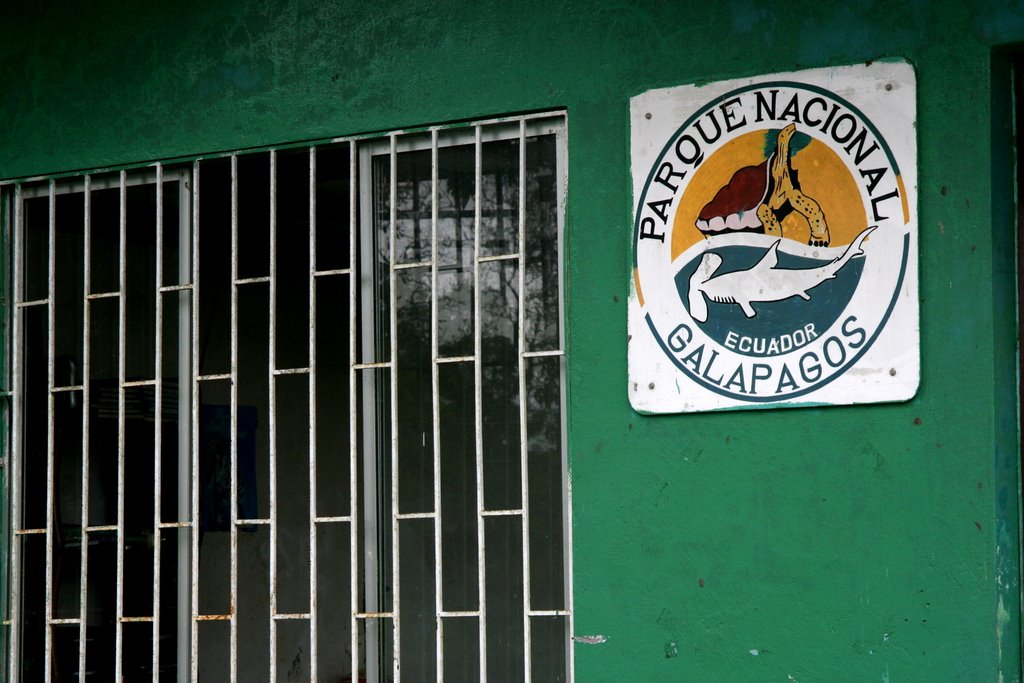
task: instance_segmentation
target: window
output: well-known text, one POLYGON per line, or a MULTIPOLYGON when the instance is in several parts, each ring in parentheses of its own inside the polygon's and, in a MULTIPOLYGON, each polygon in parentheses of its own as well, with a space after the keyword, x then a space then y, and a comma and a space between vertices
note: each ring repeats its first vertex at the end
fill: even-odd
POLYGON ((5 226, 13 255, 9 338, 8 601, 5 636, 10 680, 162 681, 359 680, 565 680, 571 677, 571 605, 567 474, 564 453, 561 234, 565 185, 564 119, 548 114, 200 159, 194 162, 8 184, 3 190, 5 226))

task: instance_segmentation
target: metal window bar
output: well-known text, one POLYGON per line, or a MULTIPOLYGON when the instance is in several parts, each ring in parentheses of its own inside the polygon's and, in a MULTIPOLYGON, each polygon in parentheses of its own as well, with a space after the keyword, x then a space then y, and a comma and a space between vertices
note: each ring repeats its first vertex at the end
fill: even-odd
POLYGON ((161 290, 163 284, 163 247, 164 207, 163 166, 157 163, 155 170, 156 174, 155 255, 154 347, 154 463, 153 576, 154 588, 152 610, 152 642, 151 665, 153 683, 159 683, 160 662, 161 584, 162 509, 161 504, 162 499, 163 393, 163 294, 161 290))
POLYGON ((393 677, 396 682, 400 680, 401 644, 400 632, 401 606, 400 586, 399 507, 399 488, 398 469, 399 465, 398 422, 398 348, 396 256, 397 208, 397 160, 396 137, 393 133, 390 137, 390 165, 388 247, 389 282, 388 287, 390 301, 389 310, 391 378, 389 389, 391 426, 390 430, 391 482, 391 512, 392 626, 392 659, 393 677))
POLYGON ((573 589, 572 490, 568 459, 568 437, 564 412, 567 408, 567 369, 564 357, 565 353, 566 286, 564 242, 568 168, 567 139, 568 119, 562 119, 562 126, 555 131, 556 143, 556 175, 564 181, 556 194, 556 215, 558 241, 557 270, 559 323, 558 350, 563 359, 559 366, 559 403, 563 412, 559 448, 561 455, 562 490, 564 494, 562 505, 563 545, 563 573, 564 609, 566 618, 565 641, 568 680, 572 682, 574 675, 574 594, 573 589))
POLYGON ((519 150, 518 237, 518 325, 517 336, 519 425, 520 429, 521 513, 523 597, 524 672, 527 683, 532 680, 532 651, 530 614, 531 606, 531 593, 529 523, 529 479, 528 454, 529 450, 527 422, 528 416, 526 382, 526 360, 524 356, 526 349, 526 283, 525 279, 526 263, 526 121, 520 121, 519 132, 519 150))
MULTIPOLYGON (((123 655, 124 582, 125 518, 125 402, 127 313, 126 306, 127 273, 126 269, 127 253, 127 200, 126 171, 122 170, 120 174, 119 195, 119 211, 118 272, 119 286, 118 309, 118 401, 117 428, 117 503, 116 590, 115 643, 115 680, 123 681, 123 655)), ((47 674, 51 668, 47 662, 47 674)))
POLYGON ((438 169, 439 158, 437 129, 431 132, 430 153, 431 179, 430 257, 431 294, 430 331, 431 383, 432 398, 431 407, 433 496, 434 520, 434 553, 437 569, 434 573, 435 609, 435 669, 437 677, 442 680, 444 675, 444 628, 441 566, 442 560, 442 501, 441 478, 440 381, 438 324, 438 265, 439 261, 438 244, 438 169))
POLYGON ((238 155, 232 155, 230 159, 230 261, 230 381, 230 529, 230 565, 229 588, 230 592, 229 677, 230 683, 236 683, 238 674, 238 520, 238 399, 238 266, 239 217, 238 208, 238 155))
POLYGON ((486 575, 484 473, 482 373, 483 369, 482 347, 480 253, 482 178, 482 147, 481 126, 474 126, 474 199, 473 280, 474 302, 473 326, 474 342, 474 407, 477 521, 478 586, 479 636, 479 655, 480 681, 487 681, 487 620, 486 575))
MULTIPOLYGON (((17 532, 22 526, 21 502, 22 418, 19 401, 23 389, 22 372, 23 341, 21 331, 24 314, 17 304, 23 297, 22 269, 23 263, 23 228, 24 222, 22 188, 19 183, 14 190, 14 238, 12 280, 14 308, 12 326, 12 388, 11 433, 10 490, 11 494, 10 509, 11 530, 17 532)), ((8 680, 12 683, 18 683, 20 673, 19 658, 21 651, 21 591, 20 568, 22 540, 15 537, 11 540, 9 603, 8 613, 10 622, 8 680)))
POLYGON ((269 491, 270 505, 269 510, 270 554, 269 565, 269 655, 270 681, 277 681, 277 619, 278 572, 277 543, 278 528, 277 509, 277 453, 276 383, 275 379, 277 338, 276 331, 277 282, 277 150, 271 150, 269 156, 270 186, 269 232, 269 294, 268 329, 269 333, 268 358, 269 491))
POLYGON ((317 515, 317 422, 316 401, 317 397, 316 346, 317 337, 316 316, 317 263, 316 180, 316 147, 312 145, 309 149, 308 209, 309 235, 308 319, 309 329, 307 374, 309 423, 308 429, 309 497, 309 605, 308 615, 310 640, 310 683, 317 683, 319 663, 318 658, 317 582, 318 574, 317 535, 316 523, 317 515))
MULTIPOLYGON (((123 678, 124 623, 152 623, 152 680, 160 680, 161 592, 161 538, 171 528, 190 557, 179 554, 179 675, 199 680, 199 621, 230 621, 230 681, 238 681, 238 527, 269 525, 269 674, 277 679, 278 621, 309 620, 311 680, 317 680, 319 648, 317 524, 349 524, 350 671, 375 676, 379 628, 368 623, 390 619, 391 678, 401 680, 401 527, 406 520, 431 520, 435 566, 433 573, 436 676, 444 679, 446 619, 474 618, 478 624, 479 677, 487 680, 487 578, 486 518, 510 516, 521 518, 523 599, 522 628, 525 679, 532 678, 532 617, 565 617, 567 626, 567 671, 572 676, 571 552, 563 552, 566 588, 564 609, 535 609, 531 597, 531 576, 527 360, 563 356, 562 348, 528 350, 526 301, 527 141, 537 116, 518 117, 518 232, 515 253, 482 255, 483 141, 510 138, 486 122, 470 126, 473 155, 473 355, 440 354, 439 250, 439 149, 453 139, 446 127, 429 128, 430 176, 430 258, 397 264, 398 198, 398 155, 410 148, 401 131, 386 135, 389 174, 387 254, 389 347, 384 360, 373 355, 374 333, 358 325, 360 301, 366 306, 366 281, 357 277, 357 265, 374 241, 360 229, 359 189, 367 187, 369 172, 360 180, 358 159, 376 145, 348 138, 349 267, 317 269, 317 146, 308 146, 309 233, 309 326, 307 367, 278 368, 276 347, 278 274, 278 151, 269 151, 269 274, 239 278, 239 154, 230 154, 230 371, 200 375, 200 190, 200 159, 191 164, 191 184, 179 183, 179 283, 164 283, 164 167, 158 163, 151 172, 120 172, 116 184, 87 175, 60 181, 60 191, 83 194, 82 383, 56 386, 54 373, 56 312, 56 180, 48 182, 47 299, 24 299, 25 235, 24 200, 42 194, 38 186, 13 185, 13 277, 11 390, 10 527, 14 537, 10 554, 8 680, 20 679, 22 536, 45 535, 45 672, 50 679, 54 626, 78 625, 78 680, 86 681, 89 534, 116 534, 115 679, 123 678), (521 507, 487 510, 484 499, 483 374, 481 307, 481 263, 516 260, 519 296, 517 337, 521 507), (443 516, 440 367, 451 363, 473 363, 473 416, 476 489, 477 610, 443 610, 443 516), (400 270, 429 268, 430 296, 430 359, 433 510, 401 513, 399 503, 399 446, 398 359, 399 344, 397 277, 400 270), (337 275, 348 280, 349 474, 349 514, 320 515, 317 505, 317 279, 337 275), (306 612, 278 612, 278 492, 277 377, 305 373, 308 384, 309 606, 306 612), (199 518, 200 382, 230 380, 230 606, 228 614, 199 614, 199 518), (241 518, 238 505, 238 348, 239 286, 268 282, 268 324, 269 517, 241 518), (125 616, 126 482, 125 464, 126 388, 153 387, 156 418, 153 430, 154 466, 153 567, 154 593, 151 616, 125 616), (90 318, 93 301, 118 298, 117 365, 117 523, 89 525, 90 318), (54 612, 54 395, 63 392, 82 392, 81 539, 78 618, 57 618, 54 612), (156 238, 154 379, 126 378, 127 187, 156 180, 156 238), (24 318, 27 307, 47 305, 47 516, 45 529, 22 529, 22 494, 24 318), (390 610, 379 610, 373 538, 367 535, 365 555, 361 543, 360 513, 376 506, 371 486, 360 480, 360 469, 376 477, 371 454, 357 437, 360 428, 375 430, 373 415, 362 421, 356 409, 361 375, 372 389, 377 371, 388 371, 390 419, 390 610), (191 367, 178 395, 179 466, 179 502, 176 522, 161 519, 163 414, 166 398, 163 378, 165 293, 178 299, 179 366, 191 367), (96 187, 118 189, 118 291, 93 292, 91 277, 91 197, 96 187), (366 558, 364 592, 357 567, 366 558)), ((572 547, 563 431, 563 548, 572 547)), ((558 146, 559 176, 565 176, 564 151, 558 146)), ((560 189, 557 217, 560 234, 564 204, 560 189)), ((381 527, 364 516, 368 534, 381 527)), ((562 402, 564 407, 564 360, 560 363, 562 402)), ((564 127, 556 124, 553 130, 564 145, 564 127)), ((563 295, 559 285, 559 310, 564 310, 563 295)), ((177 171, 179 181, 190 174, 177 171)))
POLYGON ((357 348, 357 291, 360 280, 356 276, 358 260, 357 254, 359 218, 357 209, 358 183, 357 145, 354 140, 349 142, 349 276, 348 280, 349 306, 348 332, 349 344, 349 512, 350 523, 349 532, 350 614, 350 672, 353 679, 357 678, 362 660, 360 655, 361 601, 359 574, 359 540, 360 536, 359 513, 359 473, 358 468, 360 452, 356 436, 359 422, 357 411, 358 390, 357 385, 359 376, 357 348))
MULTIPOLYGON (((11 401, 11 369, 9 363, 4 361, 2 371, 2 417, 0 441, 0 462, 5 468, 9 466, 11 455, 10 447, 11 401)), ((0 335, 0 342, 4 360, 10 357, 11 342, 10 317, 12 289, 10 285, 10 269, 5 261, 0 261, 0 291, 2 295, 0 302, 0 323, 3 331, 0 335)), ((8 193, 0 193, 0 248, 3 254, 11 253, 12 202, 8 193)), ((1 601, 0 609, 0 651, 6 652, 10 637, 9 603, 1 601)), ((8 528, 10 521, 10 511, 6 504, 10 499, 10 475, 6 474, 1 477, 3 502, 0 502, 0 516, 4 528, 8 528)), ((10 584, 10 576, 8 563, 4 562, 0 564, 0 591, 6 597, 10 584)), ((0 553, 6 558, 10 558, 12 534, 0 534, 0 553)), ((6 673, 6 668, 0 666, 0 672, 6 673)))
MULTIPOLYGON (((189 424, 191 441, 191 468, 189 474, 191 501, 189 507, 191 554, 190 585, 188 594, 190 606, 189 634, 190 654, 188 665, 191 683, 198 683, 199 613, 199 494, 198 474, 200 470, 199 457, 200 348, 199 341, 200 305, 200 185, 200 161, 193 162, 192 177, 192 197, 191 280, 192 288, 190 340, 191 344, 191 366, 190 381, 186 383, 191 385, 191 419, 189 424)), ((179 657, 179 680, 183 668, 179 657)), ((183 650, 179 642, 179 654, 183 650)), ((183 596, 178 596, 180 605, 183 596)), ((184 251, 183 246, 179 245, 179 250, 184 251)))
POLYGON ((86 667, 87 641, 88 536, 89 514, 89 438, 91 398, 90 383, 90 356, 91 352, 90 337, 91 306, 89 296, 91 289, 91 187, 92 177, 87 175, 83 182, 83 328, 82 361, 83 371, 82 382, 83 386, 82 399, 82 426, 81 517, 80 524, 81 530, 80 557, 79 630, 78 667, 80 683, 84 683, 86 667))

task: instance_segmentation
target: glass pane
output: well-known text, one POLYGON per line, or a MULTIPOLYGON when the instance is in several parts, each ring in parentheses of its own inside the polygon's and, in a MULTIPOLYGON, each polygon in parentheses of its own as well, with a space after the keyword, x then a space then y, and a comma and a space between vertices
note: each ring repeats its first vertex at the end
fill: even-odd
POLYGON ((471 144, 439 148, 438 155, 438 333, 439 352, 441 356, 465 356, 473 353, 473 302, 474 208, 474 149, 471 144))
POLYGON ((59 195, 56 199, 55 285, 56 289, 55 328, 55 382, 57 386, 65 386, 82 384, 82 336, 84 309, 83 257, 84 241, 84 195, 80 193, 59 195))
POLYGON ((426 268, 398 270, 395 278, 398 313, 398 386, 399 512, 430 512, 434 509, 433 492, 433 450, 431 333, 430 328, 431 317, 430 270, 426 268))
POLYGON ((521 461, 519 415, 518 312, 518 266, 516 261, 496 261, 480 264, 481 309, 482 399, 484 470, 484 505, 487 510, 516 509, 521 508, 521 461))
POLYGON ((558 186, 555 135, 527 138, 526 151, 526 178, 527 182, 525 253, 526 319, 525 337, 528 350, 552 350, 560 348, 560 325, 561 321, 560 300, 560 244, 558 236, 558 186))
MULTIPOLYGON (((48 247, 49 201, 47 196, 24 199, 23 206, 24 231, 22 242, 23 263, 21 269, 23 287, 21 297, 23 301, 30 301, 44 299, 48 296, 48 247)), ((115 213, 114 230, 115 241, 117 237, 115 213)), ((116 250, 114 264, 116 269, 116 250)))
POLYGON ((152 379, 155 375, 154 367, 155 357, 156 237, 156 187, 152 184, 127 187, 126 208, 126 294, 125 299, 126 313, 126 379, 131 380, 152 379))
POLYGON ((475 431, 474 424, 474 368, 472 363, 450 363, 439 367, 442 508, 441 513, 442 535, 442 608, 447 611, 463 611, 476 610, 479 602, 475 431))
POLYGON ((567 644, 569 635, 567 631, 567 621, 566 617, 531 617, 531 624, 532 674, 535 681, 549 681, 553 683, 567 680, 566 670, 567 644))
MULTIPOLYGON (((308 620, 283 620, 277 622, 277 683, 290 683, 294 681, 310 680, 310 626, 308 620)), ((224 679, 210 679, 214 680, 226 680, 224 679)))
POLYGON ((418 144, 427 148, 397 154, 396 217, 396 263, 414 263, 429 260, 431 251, 432 196, 431 191, 431 153, 429 147, 429 136, 402 137, 402 144, 418 144))
POLYGON ((488 517, 485 527, 487 616, 487 662, 488 674, 503 680, 522 680, 524 676, 524 640, 523 633, 524 621, 521 518, 517 516, 488 517))
POLYGON ((321 271, 347 268, 350 264, 350 227, 351 223, 350 148, 348 142, 319 148, 316 152, 316 251, 317 257, 316 268, 321 271))
POLYGON ((344 523, 326 523, 318 525, 316 538, 317 546, 317 595, 318 679, 326 681, 340 681, 351 675, 351 656, 347 645, 350 641, 351 625, 349 537, 350 524, 344 523))
POLYGON ((484 256, 513 254, 519 251, 519 138, 482 143, 481 195, 481 235, 480 254, 484 256))
POLYGON ((304 149, 277 154, 276 302, 276 315, 274 335, 276 340, 276 369, 308 367, 309 359, 309 153, 304 149))
POLYGON ((433 520, 427 519, 409 519, 400 521, 400 561, 401 657, 401 667, 404 679, 425 681, 436 680, 435 640, 436 636, 434 574, 435 569, 433 520))
POLYGON ((558 357, 529 358, 526 365, 529 477, 530 527, 529 531, 531 596, 533 609, 553 610, 565 608, 564 552, 565 548, 563 521, 565 516, 563 464, 561 454, 562 425, 560 380, 562 360, 558 357))
POLYGON ((270 530, 268 525, 254 525, 240 528, 238 536, 239 559, 238 564, 238 584, 240 589, 237 598, 238 620, 238 680, 256 683, 267 683, 269 676, 269 539, 270 530))
POLYGON ((316 379, 317 465, 317 514, 321 516, 337 516, 348 515, 350 511, 349 474, 351 455, 350 445, 349 296, 349 278, 345 276, 330 276, 317 279, 316 379))
MULTIPOLYGON (((479 635, 479 617, 452 617, 443 619, 444 645, 443 680, 447 683, 472 683, 480 680, 479 635)), ((493 680, 502 680, 497 671, 491 674, 493 680)))
POLYGON ((306 613, 309 609, 309 554, 310 550, 309 525, 309 428, 308 377, 304 375, 283 375, 276 378, 276 450, 277 546, 278 578, 277 610, 282 613, 306 613))
POLYGON ((200 170, 200 190, 198 235, 199 247, 199 368, 200 374, 221 374, 230 371, 230 345, 231 247, 230 224, 231 217, 230 194, 230 159, 224 158, 201 162, 200 170))
POLYGON ((269 153, 259 153, 239 156, 237 162, 238 204, 238 275, 240 279, 259 277, 267 277, 269 273, 269 262, 270 172, 269 153))

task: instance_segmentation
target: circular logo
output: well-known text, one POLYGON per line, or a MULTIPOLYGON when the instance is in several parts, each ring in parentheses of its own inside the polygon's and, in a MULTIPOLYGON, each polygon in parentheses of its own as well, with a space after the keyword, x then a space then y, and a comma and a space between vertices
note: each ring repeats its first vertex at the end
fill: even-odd
POLYGON ((820 85, 776 80, 735 89, 703 105, 674 132, 650 167, 637 205, 634 229, 634 287, 644 318, 662 353, 692 382, 715 394, 746 403, 776 402, 806 396, 854 368, 888 322, 906 277, 910 251, 910 208, 899 166, 879 129, 856 106, 820 85))

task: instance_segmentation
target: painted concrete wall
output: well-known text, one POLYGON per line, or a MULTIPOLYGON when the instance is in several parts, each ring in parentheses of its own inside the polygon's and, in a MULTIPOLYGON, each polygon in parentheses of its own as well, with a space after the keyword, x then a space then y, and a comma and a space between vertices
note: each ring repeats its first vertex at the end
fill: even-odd
POLYGON ((975 681, 1019 678, 1014 318, 1011 194, 1005 74, 992 50, 1024 38, 1024 6, 1017 2, 779 3, 762 1, 630 3, 607 0, 350 3, 265 1, 242 3, 34 3, 7 11, 0 30, 0 177, 7 178, 553 107, 568 108, 570 173, 568 233, 569 454, 573 484, 576 633, 606 636, 604 644, 576 644, 577 680, 975 681), (628 98, 651 87, 861 61, 905 57, 918 68, 918 94, 922 384, 909 404, 666 417, 643 417, 630 410, 626 390, 626 311, 631 217, 628 98))

